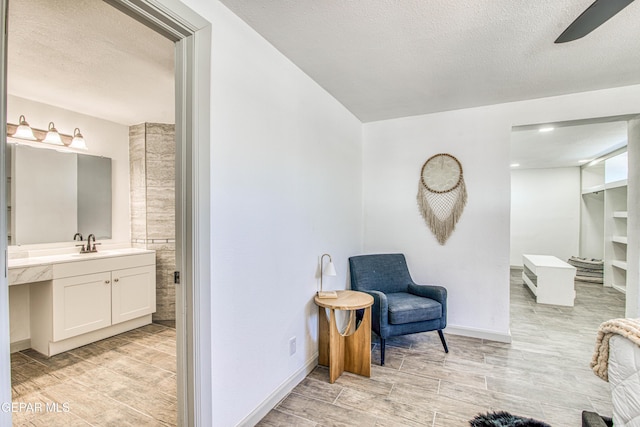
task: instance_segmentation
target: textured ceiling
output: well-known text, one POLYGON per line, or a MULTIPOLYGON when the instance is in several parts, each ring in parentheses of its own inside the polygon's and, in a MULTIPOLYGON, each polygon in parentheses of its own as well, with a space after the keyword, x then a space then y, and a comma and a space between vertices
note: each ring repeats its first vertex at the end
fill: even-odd
MULTIPOLYGON (((127 125, 145 122, 174 123, 174 44, 101 0, 11 0, 9 4, 8 35, 8 92, 14 95, 127 125)), ((18 118, 7 118, 11 122, 16 122, 18 118)))
POLYGON ((432 0, 269 0, 220 0, 335 97, 364 122, 585 91, 640 83, 640 1, 633 3, 585 38, 573 42, 556 45, 553 40, 594 0, 478 0, 470 1, 432 0))
MULTIPOLYGON (((558 46, 552 42, 593 0, 476 0, 467 3, 447 0, 221 0, 364 122, 640 83, 640 1, 635 2, 585 38, 558 46)), ((100 0, 12 0, 9 4, 8 89, 11 94, 128 125, 144 121, 174 122, 174 44, 100 0)), ((602 136, 596 143, 594 134, 579 144, 568 132, 584 135, 584 127, 572 127, 551 135, 514 131, 512 159, 526 167, 574 166, 579 159, 591 158, 620 143, 620 131, 592 131, 602 136)))

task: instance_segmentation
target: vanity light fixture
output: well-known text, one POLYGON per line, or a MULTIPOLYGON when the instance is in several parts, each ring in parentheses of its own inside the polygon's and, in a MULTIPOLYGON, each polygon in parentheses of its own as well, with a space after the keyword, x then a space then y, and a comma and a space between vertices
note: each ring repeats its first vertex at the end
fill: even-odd
POLYGON ((16 130, 12 136, 18 138, 34 141, 37 140, 33 133, 32 129, 26 120, 24 115, 20 115, 19 120, 19 124, 16 129, 16 130))
POLYGON ((71 148, 86 150, 88 150, 88 148, 82 135, 80 132, 79 128, 75 128, 72 141, 71 142, 69 146, 71 148))
POLYGON ((50 122, 49 124, 47 133, 45 139, 41 142, 56 145, 64 146, 64 144, 53 122, 50 122))
POLYGON ((331 255, 327 254, 323 254, 321 257, 320 268, 320 290, 318 293, 318 298, 337 298, 337 293, 334 291, 322 291, 323 279, 323 275, 332 276, 336 276, 336 271, 334 265, 332 261, 331 255), (329 257, 329 262, 324 269, 323 261, 325 256, 329 257))
POLYGON ((8 143, 20 143, 20 139, 26 144, 34 147, 60 150, 64 151, 65 148, 72 149, 69 151, 78 150, 88 151, 88 148, 79 128, 74 129, 73 135, 59 133, 53 122, 49 122, 48 130, 33 128, 27 123, 24 115, 20 115, 18 126, 7 122, 8 132, 14 131, 7 134, 10 138, 6 139, 8 143), (44 143, 48 145, 42 145, 44 143))

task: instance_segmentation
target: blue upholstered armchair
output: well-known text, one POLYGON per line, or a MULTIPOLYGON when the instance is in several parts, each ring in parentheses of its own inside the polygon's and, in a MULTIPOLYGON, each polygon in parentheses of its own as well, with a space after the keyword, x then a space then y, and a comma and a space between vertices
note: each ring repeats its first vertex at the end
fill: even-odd
POLYGON ((376 254, 349 257, 352 290, 365 292, 373 296, 374 302, 372 309, 372 330, 380 337, 381 351, 381 365, 384 365, 385 349, 385 340, 390 337, 437 330, 445 352, 449 352, 442 330, 446 327, 447 309, 447 291, 444 287, 431 285, 419 285, 413 282, 411 277, 403 254, 376 254))

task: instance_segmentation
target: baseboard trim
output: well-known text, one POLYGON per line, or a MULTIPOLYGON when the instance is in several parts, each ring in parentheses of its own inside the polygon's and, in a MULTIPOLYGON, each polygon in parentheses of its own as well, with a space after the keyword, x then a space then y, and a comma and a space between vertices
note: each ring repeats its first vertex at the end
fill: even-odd
POLYGON ((318 364, 318 353, 315 353, 307 363, 295 372, 288 378, 255 409, 236 426, 242 427, 250 427, 255 425, 270 411, 310 373, 318 364))
POLYGON ((10 343, 10 352, 13 353, 17 352, 31 348, 31 342, 30 338, 10 343))
POLYGON ((449 325, 445 328, 444 332, 449 334, 469 337, 483 339, 491 341, 495 341, 505 343, 512 343, 512 338, 510 332, 506 334, 497 333, 493 331, 486 330, 474 328, 453 325, 449 325))

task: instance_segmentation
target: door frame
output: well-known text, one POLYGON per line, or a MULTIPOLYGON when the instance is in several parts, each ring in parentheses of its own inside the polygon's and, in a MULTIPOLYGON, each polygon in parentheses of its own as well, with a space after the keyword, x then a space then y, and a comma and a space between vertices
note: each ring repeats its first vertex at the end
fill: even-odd
MULTIPOLYGON (((178 0, 103 0, 175 42, 176 126, 176 264, 181 276, 180 284, 176 285, 177 374, 178 384, 178 426, 213 425, 212 401, 211 316, 211 280, 210 127, 211 24, 178 0)), ((7 239, 0 239, 0 266, 4 272, 0 277, 0 404, 11 403, 11 383, 7 269, 7 239)), ((0 118, 0 134, 6 135, 7 65, 7 12, 8 0, 0 0, 0 118)), ((0 151, 0 211, 7 212, 6 189, 5 138, 0 151)), ((0 410, 0 425, 11 425, 11 411, 0 410)), ((0 221, 0 235, 6 236, 6 221, 0 221)))

